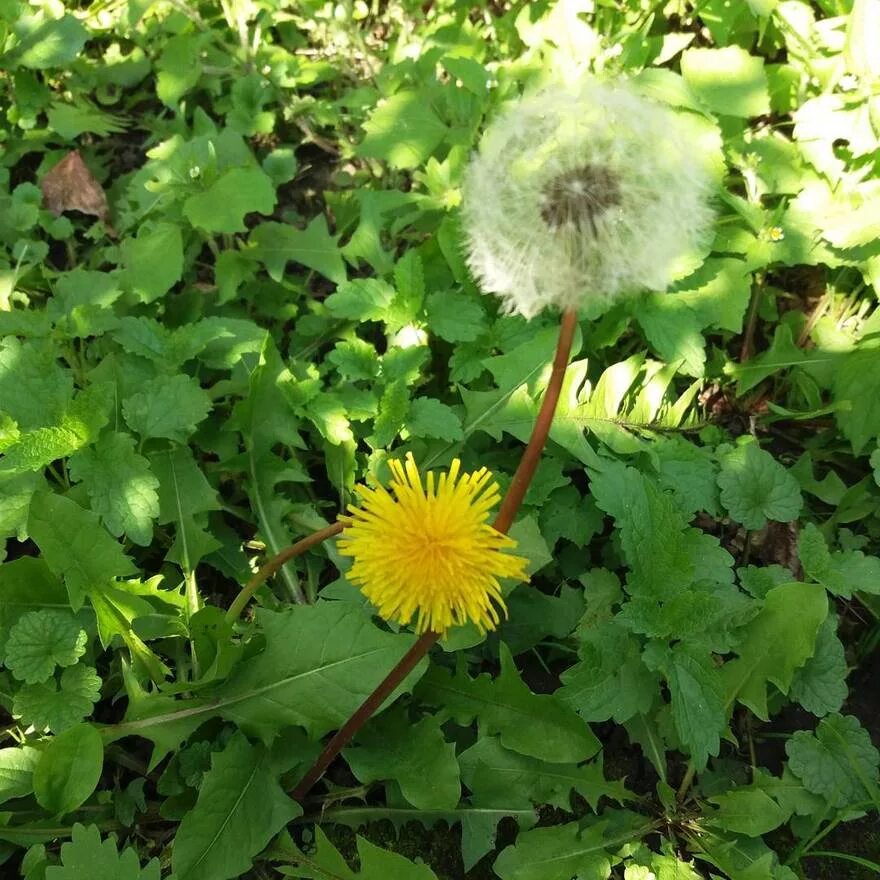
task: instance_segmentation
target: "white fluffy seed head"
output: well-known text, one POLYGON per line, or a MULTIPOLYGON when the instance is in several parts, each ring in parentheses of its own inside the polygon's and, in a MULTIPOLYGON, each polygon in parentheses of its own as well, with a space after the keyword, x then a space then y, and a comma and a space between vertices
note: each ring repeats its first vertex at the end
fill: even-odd
POLYGON ((590 78, 568 86, 547 87, 512 104, 488 129, 465 174, 462 208, 469 266, 485 292, 500 295, 507 311, 530 317, 549 305, 565 309, 645 290, 665 290, 676 277, 683 258, 704 247, 711 236, 713 212, 708 202, 716 186, 709 165, 697 153, 692 132, 683 116, 638 94, 630 84, 606 84, 590 78))

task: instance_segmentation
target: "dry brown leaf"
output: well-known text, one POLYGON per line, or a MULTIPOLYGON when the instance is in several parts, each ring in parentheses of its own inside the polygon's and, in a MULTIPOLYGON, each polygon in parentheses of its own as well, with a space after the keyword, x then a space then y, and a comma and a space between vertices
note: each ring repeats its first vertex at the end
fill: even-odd
POLYGON ((109 220, 109 207, 104 189, 92 174, 84 162, 78 151, 73 150, 44 176, 41 185, 45 207, 57 216, 67 211, 74 210, 90 215, 96 216, 105 222, 109 220))

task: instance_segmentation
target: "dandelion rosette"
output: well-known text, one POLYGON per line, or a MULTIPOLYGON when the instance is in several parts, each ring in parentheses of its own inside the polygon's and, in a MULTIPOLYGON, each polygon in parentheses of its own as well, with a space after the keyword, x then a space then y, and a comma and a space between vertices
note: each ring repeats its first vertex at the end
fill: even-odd
POLYGON ((415 618, 416 631, 444 633, 452 626, 472 622, 482 631, 494 630, 505 610, 499 578, 525 580, 527 560, 504 551, 515 548, 516 542, 487 523, 490 510, 499 500, 499 487, 486 467, 469 474, 460 474, 460 461, 454 460, 448 472, 438 476, 428 472, 424 482, 410 453, 404 462, 390 461, 393 478, 389 489, 357 486, 361 506, 350 505, 348 515, 339 516, 346 528, 338 544, 340 552, 355 559, 347 576, 377 608, 382 618, 406 624, 415 618))
POLYGON ((507 310, 530 317, 549 305, 571 310, 591 299, 607 300, 645 290, 665 290, 677 276, 681 259, 705 247, 710 236, 713 214, 709 199, 716 186, 709 166, 694 148, 694 132, 684 116, 637 93, 632 85, 585 79, 572 86, 547 87, 512 104, 488 129, 466 172, 462 206, 469 266, 485 292, 499 294, 507 310))

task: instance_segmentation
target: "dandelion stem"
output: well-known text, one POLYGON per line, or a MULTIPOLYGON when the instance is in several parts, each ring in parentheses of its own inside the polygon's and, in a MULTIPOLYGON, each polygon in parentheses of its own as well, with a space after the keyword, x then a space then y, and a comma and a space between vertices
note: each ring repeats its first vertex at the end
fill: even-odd
POLYGON ((309 549, 325 540, 338 534, 343 530, 343 524, 336 522, 307 536, 274 556, 258 570, 242 589, 228 609, 225 619, 230 623, 236 620, 258 588, 287 562, 301 555, 309 549))
MULTIPOLYGON (((536 470, 547 439, 559 398, 577 323, 576 313, 570 310, 563 313, 555 357, 549 382, 529 441, 493 524, 496 530, 506 534, 512 524, 521 505, 536 470)), ((421 636, 385 678, 329 741, 313 765, 297 785, 292 794, 294 799, 301 801, 311 788, 321 777, 334 759, 440 638, 439 634, 429 631, 421 636)))

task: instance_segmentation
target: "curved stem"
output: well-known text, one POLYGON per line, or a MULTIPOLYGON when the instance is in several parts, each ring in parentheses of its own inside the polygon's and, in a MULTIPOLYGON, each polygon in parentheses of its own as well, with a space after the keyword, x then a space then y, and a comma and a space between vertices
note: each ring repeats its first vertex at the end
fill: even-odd
MULTIPOLYGON (((562 317, 558 342, 550 379, 529 441, 493 524, 495 529, 504 533, 508 531, 521 505, 539 463, 541 453, 546 443, 560 394, 571 349, 577 318, 575 311, 566 311, 562 317)), ((321 777, 337 755, 440 638, 439 634, 429 631, 421 636, 385 678, 329 741, 313 765, 297 785, 292 794, 294 799, 301 800, 321 777)))
POLYGON ((343 529, 343 524, 336 522, 307 536, 284 550, 272 558, 259 569, 238 594, 226 613, 225 620, 230 623, 236 620, 258 588, 287 562, 301 555, 312 547, 340 533, 343 529))

